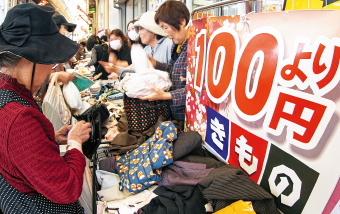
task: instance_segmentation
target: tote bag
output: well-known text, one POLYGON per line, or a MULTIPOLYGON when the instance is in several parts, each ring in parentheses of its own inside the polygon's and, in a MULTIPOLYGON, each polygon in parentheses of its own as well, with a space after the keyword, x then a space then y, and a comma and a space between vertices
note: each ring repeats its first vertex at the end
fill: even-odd
POLYGON ((170 119, 170 114, 168 101, 164 100, 150 101, 144 101, 137 98, 131 98, 125 95, 124 96, 124 106, 126 113, 128 124, 128 128, 137 131, 141 132, 147 130, 157 122, 159 117, 163 115, 166 119, 170 119))
POLYGON ((63 94, 59 85, 57 81, 58 77, 58 72, 54 73, 54 74, 50 83, 43 102, 42 107, 44 115, 48 118, 53 125, 54 129, 54 131, 58 131, 62 126, 67 125, 69 124, 71 117, 71 113, 65 102, 63 94))

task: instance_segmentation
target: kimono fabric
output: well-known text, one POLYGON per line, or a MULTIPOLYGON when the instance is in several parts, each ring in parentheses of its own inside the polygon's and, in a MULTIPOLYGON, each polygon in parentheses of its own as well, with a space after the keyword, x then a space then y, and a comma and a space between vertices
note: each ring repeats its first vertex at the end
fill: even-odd
POLYGON ((116 169, 120 178, 120 191, 123 191, 124 186, 130 192, 134 194, 139 192, 161 180, 162 169, 161 168, 168 165, 173 162, 173 142, 177 137, 177 129, 173 123, 169 122, 162 122, 157 129, 153 136, 152 136, 144 143, 135 149, 128 152, 125 155, 116 157, 117 163, 116 169))

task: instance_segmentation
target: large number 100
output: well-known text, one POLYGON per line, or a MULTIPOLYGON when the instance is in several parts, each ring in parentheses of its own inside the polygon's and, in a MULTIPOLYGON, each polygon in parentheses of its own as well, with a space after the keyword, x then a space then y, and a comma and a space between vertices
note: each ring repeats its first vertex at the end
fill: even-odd
POLYGON ((279 65, 282 61, 283 57, 283 40, 281 34, 273 28, 269 27, 265 27, 259 28, 252 32, 244 42, 241 49, 238 34, 234 29, 221 27, 211 35, 207 48, 206 45, 206 30, 204 29, 199 32, 196 37, 195 44, 196 58, 194 88, 201 92, 205 76, 205 85, 208 96, 214 103, 221 103, 226 99, 230 92, 232 92, 232 104, 237 114, 248 121, 255 121, 261 118, 264 114, 271 94, 272 88, 277 85, 277 77, 279 65), (256 60, 258 63, 255 74, 253 78, 253 85, 250 89, 250 85, 256 60))

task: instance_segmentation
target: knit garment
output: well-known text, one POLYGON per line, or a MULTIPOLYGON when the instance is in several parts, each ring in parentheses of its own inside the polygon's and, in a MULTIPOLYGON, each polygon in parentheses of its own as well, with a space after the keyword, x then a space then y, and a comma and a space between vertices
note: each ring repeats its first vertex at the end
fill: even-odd
POLYGON ((19 83, 14 79, 7 75, 0 73, 0 89, 8 89, 14 92, 24 99, 31 107, 27 107, 17 102, 11 102, 2 107, 0 111, 1 124, 0 125, 0 172, 7 182, 20 192, 30 196, 40 193, 55 203, 72 203, 78 199, 82 191, 83 177, 84 169, 86 164, 84 155, 76 149, 68 150, 63 158, 55 141, 55 135, 52 124, 38 109, 29 90, 23 85, 19 83))

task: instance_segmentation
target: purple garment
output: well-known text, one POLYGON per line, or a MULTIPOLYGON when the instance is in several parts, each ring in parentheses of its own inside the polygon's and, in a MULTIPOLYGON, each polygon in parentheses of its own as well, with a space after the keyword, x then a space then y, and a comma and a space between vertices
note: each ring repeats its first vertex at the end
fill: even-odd
POLYGON ((171 164, 164 168, 163 167, 162 180, 156 183, 160 184, 158 185, 171 186, 194 186, 208 175, 213 169, 214 168, 206 169, 206 164, 194 163, 178 161, 176 161, 171 164))

